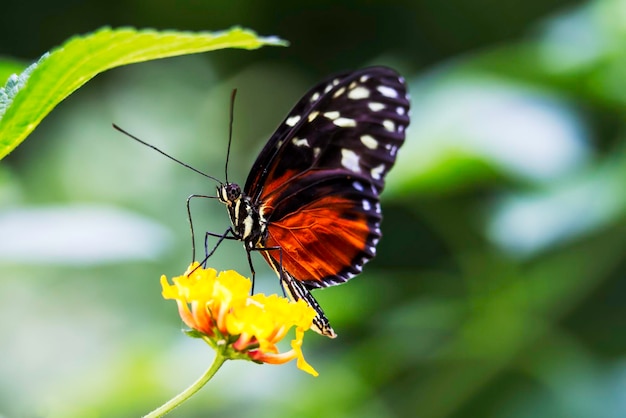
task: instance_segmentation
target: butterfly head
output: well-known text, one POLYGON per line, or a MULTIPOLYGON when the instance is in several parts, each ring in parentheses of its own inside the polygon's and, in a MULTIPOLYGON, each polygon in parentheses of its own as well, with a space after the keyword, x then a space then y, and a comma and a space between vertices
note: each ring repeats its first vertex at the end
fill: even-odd
POLYGON ((235 204, 240 198, 241 200, 242 192, 241 188, 238 184, 232 183, 222 183, 217 188, 217 194, 220 201, 228 206, 235 204))

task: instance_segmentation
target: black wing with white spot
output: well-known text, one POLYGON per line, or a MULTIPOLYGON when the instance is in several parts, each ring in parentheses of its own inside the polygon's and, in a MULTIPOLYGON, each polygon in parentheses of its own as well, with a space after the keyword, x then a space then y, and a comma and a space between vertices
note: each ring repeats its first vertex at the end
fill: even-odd
MULTIPOLYGON (((303 282, 307 288, 322 287, 342 283, 361 271, 363 265, 375 255, 375 248, 380 236, 381 213, 378 194, 383 190, 385 175, 394 164, 397 152, 405 137, 405 130, 409 123, 409 103, 404 80, 393 70, 383 67, 371 67, 359 71, 337 75, 322 82, 309 91, 296 105, 260 153, 247 180, 244 192, 251 198, 267 222, 267 237, 262 246, 281 247, 283 255, 282 266, 290 275, 303 282)), ((278 265, 279 252, 263 253, 271 265, 278 265)))
POLYGON ((267 143, 255 162, 244 187, 245 193, 255 201, 261 201, 275 189, 307 170, 341 169, 348 173, 368 177, 380 193, 384 185, 384 177, 395 161, 397 151, 404 141, 406 128, 409 123, 409 102, 404 81, 394 70, 384 67, 372 67, 353 72, 340 74, 328 78, 312 88, 295 106, 267 143))

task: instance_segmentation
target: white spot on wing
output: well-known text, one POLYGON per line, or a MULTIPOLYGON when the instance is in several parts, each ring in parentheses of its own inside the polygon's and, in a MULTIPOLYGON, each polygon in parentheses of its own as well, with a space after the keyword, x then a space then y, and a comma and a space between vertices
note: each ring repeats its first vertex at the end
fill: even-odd
POLYGON ((292 140, 292 143, 296 146, 300 147, 301 146, 310 147, 310 146, 307 139, 306 138, 300 139, 296 137, 295 136, 292 140))
POLYGON ((378 145, 378 141, 373 137, 369 135, 362 135, 360 138, 361 141, 367 148, 372 149, 376 149, 378 145))
POLYGON ((300 121, 301 117, 299 115, 295 115, 290 117, 286 120, 286 124, 292 127, 294 126, 300 121))
POLYGON ((342 157, 341 164, 346 168, 352 171, 356 172, 360 172, 359 160, 359 156, 353 151, 348 149, 342 149, 341 151, 342 157))
POLYGON ((379 180, 381 179, 381 175, 382 175, 385 169, 385 165, 383 164, 380 165, 376 167, 371 170, 371 175, 374 179, 379 180))
POLYGON ((353 183, 353 187, 358 191, 362 192, 364 191, 364 187, 363 186, 360 182, 356 181, 354 182, 353 183))
POLYGON ((337 126, 342 127, 355 127, 357 122, 353 119, 345 118, 341 117, 336 119, 332 122, 337 126))
POLYGON ((339 118, 340 114, 338 111, 329 111, 331 112, 326 112, 322 115, 325 117, 331 120, 335 120, 335 119, 339 118))
POLYGON ((386 130, 392 132, 396 131, 395 130, 395 123, 391 120, 387 119, 383 121, 383 125, 386 130))
POLYGON ((317 111, 312 111, 308 116, 308 122, 312 122, 319 114, 319 112, 317 111))
POLYGON ((364 83, 365 82, 369 79, 369 76, 368 75, 364 75, 360 77, 360 82, 364 83))
POLYGON ((362 202, 363 209, 366 211, 369 211, 371 208, 371 204, 368 200, 364 199, 362 202))
POLYGON ((333 87, 333 85, 332 84, 328 84, 324 90, 324 93, 328 93, 333 87))
POLYGON ((311 97, 310 101, 313 102, 317 101, 320 97, 320 96, 319 92, 315 92, 311 97))
POLYGON ((313 151, 314 155, 314 158, 317 159, 320 154, 321 150, 319 147, 314 147, 313 151))
POLYGON ((398 114, 399 115, 404 115, 405 113, 405 108, 400 106, 398 107, 397 107, 396 111, 398 114))
POLYGON ((385 105, 381 103, 377 102, 370 102, 369 104, 368 102, 368 107, 373 111, 380 111, 384 109, 385 109, 385 105))
POLYGON ((336 91, 333 95, 333 96, 331 97, 336 98, 342 95, 345 91, 345 87, 342 87, 336 91))
POLYGON ((377 85, 377 90, 384 96, 392 98, 397 98, 398 96, 398 92, 394 89, 388 86, 382 85, 378 86, 377 85))
POLYGON ((370 93, 369 89, 366 88, 362 86, 360 86, 351 90, 348 94, 348 98, 355 100, 361 99, 365 99, 369 97, 370 93))

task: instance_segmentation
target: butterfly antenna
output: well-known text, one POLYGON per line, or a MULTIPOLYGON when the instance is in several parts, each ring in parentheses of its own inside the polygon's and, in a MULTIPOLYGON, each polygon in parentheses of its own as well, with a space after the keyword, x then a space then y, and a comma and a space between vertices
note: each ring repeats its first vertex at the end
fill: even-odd
POLYGON ((228 165, 229 159, 232 140, 233 125, 234 117, 234 106, 237 89, 233 89, 231 96, 230 105, 229 128, 229 137, 228 142, 226 159, 225 168, 225 173, 226 183, 228 183, 228 165))
POLYGON ((203 176, 211 179, 221 184, 221 181, 214 177, 202 172, 199 170, 175 158, 161 150, 155 146, 144 141, 126 131, 115 124, 112 124, 113 128, 133 139, 142 144, 154 150, 177 163, 203 176))

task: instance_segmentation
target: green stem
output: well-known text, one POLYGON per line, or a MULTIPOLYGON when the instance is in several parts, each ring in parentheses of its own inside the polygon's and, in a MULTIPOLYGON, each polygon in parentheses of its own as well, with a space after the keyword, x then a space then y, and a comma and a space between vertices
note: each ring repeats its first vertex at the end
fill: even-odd
POLYGON ((144 416, 143 418, 157 418, 162 417, 170 412, 184 402, 203 387, 215 374, 227 359, 220 350, 216 350, 216 355, 212 364, 208 370, 195 382, 179 394, 158 408, 144 416))

